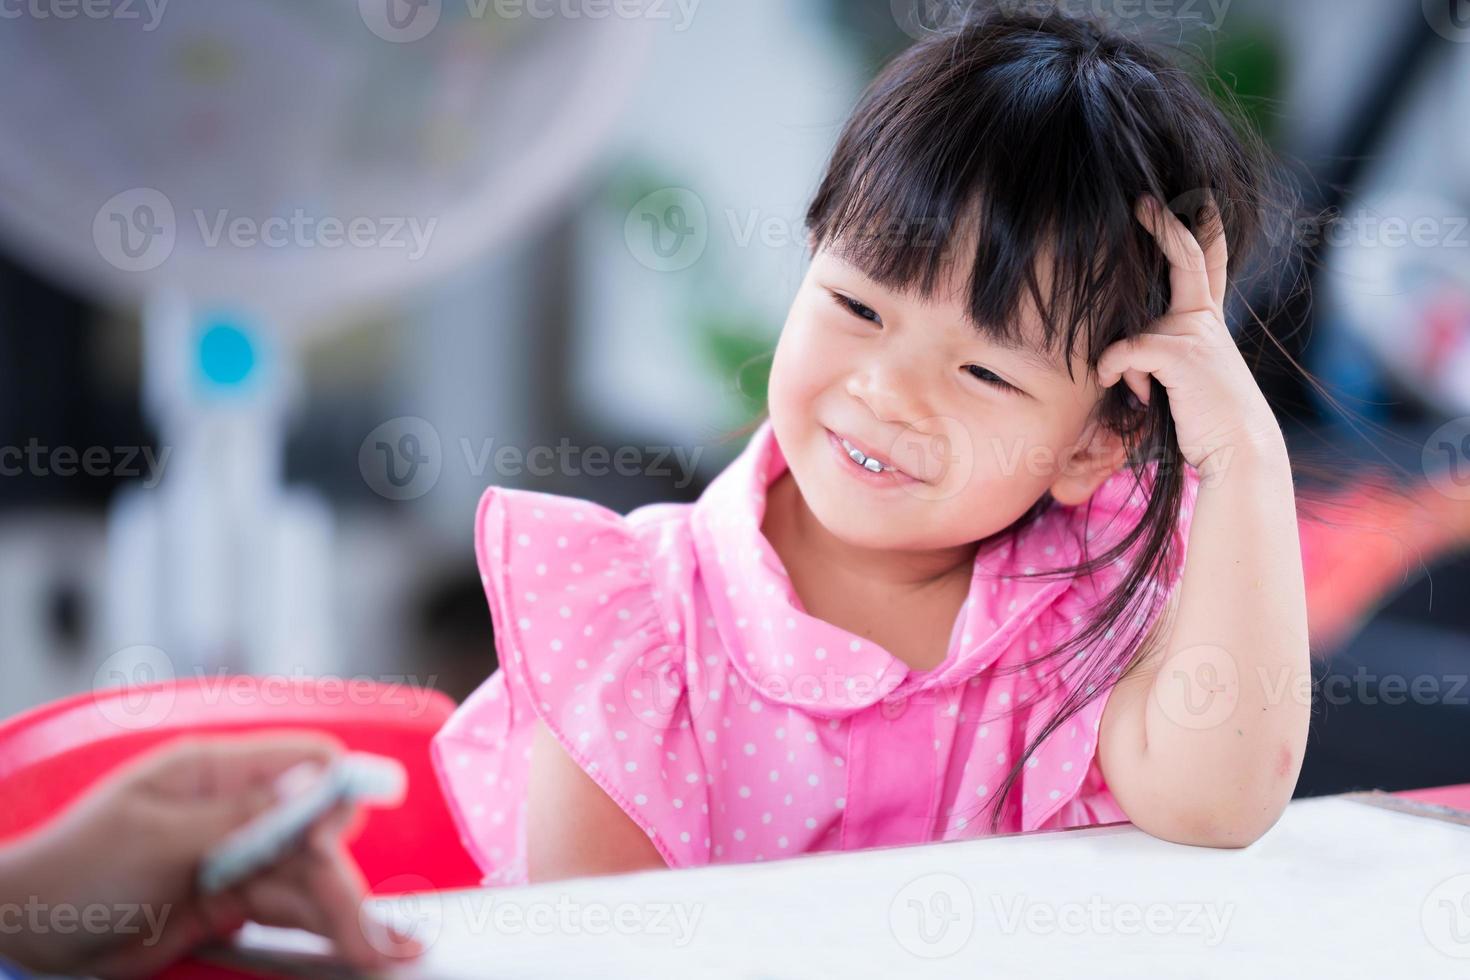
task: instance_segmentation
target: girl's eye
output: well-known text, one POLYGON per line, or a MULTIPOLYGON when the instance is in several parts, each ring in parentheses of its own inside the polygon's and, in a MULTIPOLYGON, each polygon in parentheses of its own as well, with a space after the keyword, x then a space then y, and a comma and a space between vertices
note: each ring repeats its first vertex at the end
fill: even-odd
POLYGON ((864 305, 841 294, 833 292, 831 294, 838 305, 853 315, 870 322, 879 323, 878 314, 864 305))
POLYGON ((979 380, 985 383, 1004 391, 1017 391, 1013 386, 989 370, 977 365, 967 365, 966 370, 979 380))

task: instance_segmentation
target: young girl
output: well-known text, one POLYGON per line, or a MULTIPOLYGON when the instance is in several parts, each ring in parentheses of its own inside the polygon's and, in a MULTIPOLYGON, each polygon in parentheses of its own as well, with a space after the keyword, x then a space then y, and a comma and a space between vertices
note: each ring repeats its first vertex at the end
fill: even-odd
POLYGON ((1239 261, 1262 213, 1267 158, 1181 72, 1136 42, 1071 17, 992 13, 910 47, 875 79, 846 125, 807 215, 813 257, 774 352, 768 410, 745 449, 694 504, 652 504, 622 516, 591 502, 492 486, 479 505, 474 538, 501 665, 436 738, 436 766, 468 847, 493 883, 730 862, 1125 820, 1172 842, 1242 847, 1270 828, 1291 796, 1307 734, 1305 602, 1290 473, 1282 434, 1224 323, 1228 255, 1239 261))

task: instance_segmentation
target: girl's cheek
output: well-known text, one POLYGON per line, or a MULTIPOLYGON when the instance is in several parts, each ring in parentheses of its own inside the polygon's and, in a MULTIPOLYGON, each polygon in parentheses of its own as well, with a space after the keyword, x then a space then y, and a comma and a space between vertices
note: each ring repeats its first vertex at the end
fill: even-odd
POLYGON ((997 413, 972 429, 971 484, 977 492, 995 499, 1014 497, 1018 500, 1034 500, 1055 477, 1057 455, 1052 446, 1052 436, 1041 427, 1024 420, 1020 413, 997 413))
POLYGON ((769 373, 767 399, 772 415, 779 415, 780 411, 786 407, 789 401, 788 390, 790 373, 788 363, 791 357, 791 337, 789 325, 779 338, 769 373))
POLYGON ((770 398, 774 401, 779 399, 788 403, 801 401, 809 398, 822 389, 827 378, 836 376, 824 357, 820 329, 815 329, 813 324, 794 319, 786 325, 779 340, 772 365, 770 381, 770 398))

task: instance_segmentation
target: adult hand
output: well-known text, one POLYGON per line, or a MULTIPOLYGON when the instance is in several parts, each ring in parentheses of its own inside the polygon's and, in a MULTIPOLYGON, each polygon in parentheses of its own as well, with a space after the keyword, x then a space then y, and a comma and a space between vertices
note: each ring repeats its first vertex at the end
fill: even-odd
POLYGON ((318 819, 300 844, 270 868, 218 895, 201 896, 195 882, 202 858, 229 833, 273 805, 275 779, 302 762, 326 766, 342 749, 334 740, 315 733, 271 732, 234 736, 189 737, 174 741, 115 771, 57 819, 0 854, 0 875, 5 893, 34 906, 23 936, 0 932, 0 950, 32 970, 124 978, 152 974, 204 942, 228 936, 248 921, 307 930, 330 939, 339 955, 358 968, 374 969, 419 952, 419 945, 360 914, 367 888, 342 841, 357 808, 344 805, 318 819), (48 927, 55 909, 68 909, 72 929, 48 927))

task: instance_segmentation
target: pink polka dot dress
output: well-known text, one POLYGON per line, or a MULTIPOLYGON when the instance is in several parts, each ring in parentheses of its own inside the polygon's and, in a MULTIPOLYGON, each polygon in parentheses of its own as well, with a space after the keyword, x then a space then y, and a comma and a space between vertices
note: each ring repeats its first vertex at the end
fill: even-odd
MULTIPOLYGON (((475 521, 475 550, 491 612, 500 666, 459 708, 432 743, 436 769, 464 841, 490 885, 526 883, 526 801, 534 720, 539 716, 574 761, 642 828, 670 867, 768 860, 806 853, 977 837, 989 833, 991 797, 1032 738, 1078 683, 1079 656, 1022 670, 1005 670, 1060 642, 1124 573, 1117 565, 1074 580, 1030 578, 1028 572, 1078 561, 1084 535, 1096 555, 1136 524, 1143 506, 1126 472, 1113 476, 1095 493, 1090 507, 1054 507, 1019 538, 976 556, 969 594, 953 627, 945 660, 930 670, 915 670, 870 641, 806 613, 776 553, 760 530, 768 488, 787 468, 768 419, 696 502, 649 504, 623 516, 590 501, 493 486, 481 498, 475 521)), ((1106 787, 1095 756, 1104 695, 1055 729, 1032 757, 1002 804, 999 832, 1060 828, 1126 819, 1106 787)), ((1189 467, 1175 545, 1182 556, 1198 488, 1198 473, 1189 467)))

